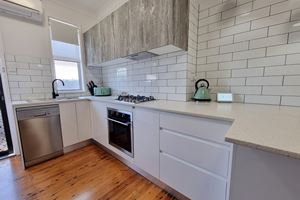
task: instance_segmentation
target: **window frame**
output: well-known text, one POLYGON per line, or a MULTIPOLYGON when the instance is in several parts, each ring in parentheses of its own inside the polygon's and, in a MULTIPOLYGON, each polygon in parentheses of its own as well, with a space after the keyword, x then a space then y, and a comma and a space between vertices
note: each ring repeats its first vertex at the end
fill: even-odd
POLYGON ((79 81, 80 89, 73 89, 61 90, 57 89, 59 93, 63 94, 64 93, 82 93, 86 92, 86 88, 84 82, 85 77, 84 76, 83 59, 82 50, 81 33, 81 29, 77 26, 73 24, 60 20, 57 19, 52 17, 48 17, 48 23, 50 35, 50 41, 51 51, 52 59, 51 57, 52 71, 52 78, 56 80, 55 61, 62 61, 76 63, 78 64, 78 69, 79 81), (51 20, 54 21, 70 26, 71 26, 77 29, 77 34, 79 49, 79 57, 80 61, 79 62, 75 61, 72 59, 55 59, 53 53, 53 47, 52 43, 53 39, 52 32, 51 24, 51 20))

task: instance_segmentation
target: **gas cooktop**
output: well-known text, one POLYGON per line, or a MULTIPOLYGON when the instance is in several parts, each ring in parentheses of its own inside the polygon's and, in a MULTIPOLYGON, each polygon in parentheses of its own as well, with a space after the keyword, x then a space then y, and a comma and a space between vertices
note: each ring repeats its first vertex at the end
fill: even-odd
POLYGON ((157 100, 152 96, 144 96, 136 95, 138 96, 130 95, 119 95, 116 100, 118 101, 131 103, 136 104, 146 102, 157 100))

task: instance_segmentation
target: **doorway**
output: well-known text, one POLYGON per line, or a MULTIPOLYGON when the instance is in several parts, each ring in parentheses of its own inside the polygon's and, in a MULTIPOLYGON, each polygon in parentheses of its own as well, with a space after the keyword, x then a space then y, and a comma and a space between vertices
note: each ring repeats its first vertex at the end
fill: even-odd
POLYGON ((8 155, 13 153, 13 147, 11 135, 9 125, 8 117, 6 107, 5 98, 3 88, 1 74, 0 76, 0 159, 3 157, 8 156, 8 155))

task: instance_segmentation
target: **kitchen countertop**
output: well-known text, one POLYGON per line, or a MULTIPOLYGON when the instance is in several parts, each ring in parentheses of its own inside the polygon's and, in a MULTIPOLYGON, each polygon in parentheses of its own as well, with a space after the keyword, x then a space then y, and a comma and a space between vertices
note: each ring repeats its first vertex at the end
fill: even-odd
POLYGON ((48 105, 57 104, 66 102, 70 102, 83 101, 90 100, 86 97, 77 97, 75 98, 70 98, 52 99, 41 99, 31 100, 17 101, 13 101, 12 104, 13 108, 29 107, 33 106, 37 106, 48 105))
POLYGON ((72 101, 85 100, 99 101, 109 103, 113 103, 138 107, 181 114, 229 121, 233 122, 232 126, 227 133, 225 137, 226 141, 233 143, 267 151, 282 155, 300 159, 300 108, 296 107, 262 105, 249 104, 231 103, 221 103, 211 102, 207 103, 187 102, 181 102, 160 100, 138 104, 114 101, 115 97, 80 97, 82 98, 75 99, 53 100, 48 103, 46 102, 41 102, 37 103, 33 102, 20 104, 15 102, 13 104, 15 108, 37 105, 72 101))
MULTIPOLYGON (((221 103, 213 102, 205 103, 168 101, 160 100, 158 101, 149 102, 138 104, 134 104, 133 106, 175 113, 195 116, 229 121, 233 122, 232 126, 227 133, 224 139, 229 142, 254 148, 282 155, 300 159, 300 108, 296 107, 278 106, 234 103, 221 103)), ((89 97, 90 100, 101 101, 112 103, 118 103, 111 97, 89 97)), ((121 103, 127 105, 133 105, 126 103, 121 103)))

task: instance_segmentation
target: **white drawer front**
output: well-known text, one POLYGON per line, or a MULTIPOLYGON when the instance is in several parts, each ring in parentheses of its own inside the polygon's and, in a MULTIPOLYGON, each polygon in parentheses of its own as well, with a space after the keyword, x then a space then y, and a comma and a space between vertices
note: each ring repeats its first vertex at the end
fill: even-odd
POLYGON ((228 174, 228 166, 230 154, 230 149, 226 146, 216 144, 209 142, 196 138, 180 134, 166 130, 160 130, 160 150, 194 165, 216 174, 225 178, 227 178, 228 174))
POLYGON ((196 137, 217 142, 220 143, 225 144, 229 146, 230 144, 226 142, 225 141, 225 135, 231 126, 232 124, 231 122, 211 119, 201 118, 175 114, 167 113, 161 113, 160 116, 160 126, 165 129, 172 130, 190 135, 196 137))
POLYGON ((166 154, 162 153, 160 155, 160 179, 167 184, 176 190, 185 195, 193 200, 225 200, 226 196, 226 181, 217 178, 195 168, 185 163, 166 154))

